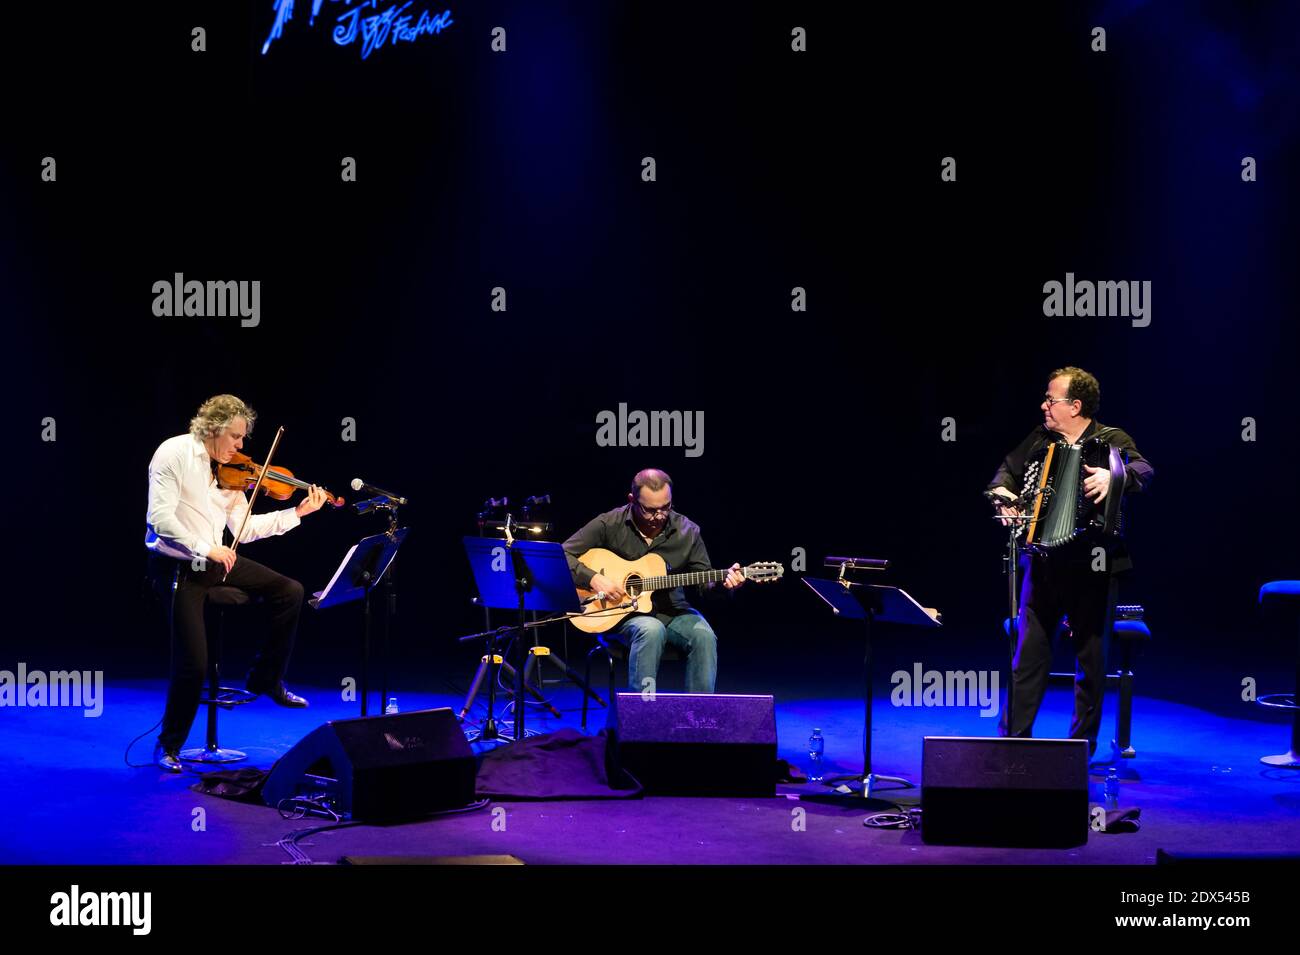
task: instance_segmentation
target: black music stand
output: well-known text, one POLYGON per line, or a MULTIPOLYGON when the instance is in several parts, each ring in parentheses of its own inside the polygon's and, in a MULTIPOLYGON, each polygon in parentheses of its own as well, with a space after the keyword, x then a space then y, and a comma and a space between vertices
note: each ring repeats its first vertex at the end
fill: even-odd
MULTIPOLYGON (((525 619, 528 610, 552 613, 580 613, 581 605, 564 550, 560 543, 501 539, 467 536, 462 540, 473 571, 482 606, 489 609, 517 609, 519 623, 513 628, 503 628, 503 633, 517 632, 519 652, 515 665, 515 715, 514 740, 523 740, 525 732, 525 697, 524 674, 530 650, 525 644, 524 635, 530 627, 525 619)), ((489 713, 493 706, 496 675, 495 670, 489 688, 489 713)), ((495 667, 495 649, 489 644, 488 657, 495 667)))
POLYGON ((895 783, 897 788, 913 788, 914 784, 905 778, 874 773, 872 766, 872 713, 873 697, 872 674, 872 623, 878 621, 931 628, 942 626, 937 615, 933 615, 899 587, 861 584, 844 579, 843 572, 854 565, 841 565, 841 578, 828 580, 804 577, 803 581, 830 609, 836 617, 863 621, 865 631, 863 768, 861 774, 831 778, 826 782, 861 780, 862 792, 853 796, 855 802, 879 809, 898 808, 895 803, 872 798, 872 789, 877 782, 895 783))
POLYGON ((363 603, 363 622, 361 676, 360 682, 361 716, 367 716, 368 678, 371 632, 371 594, 395 558, 398 549, 408 533, 408 528, 399 528, 392 531, 367 537, 352 546, 324 590, 315 593, 307 602, 317 610, 361 599, 363 603))

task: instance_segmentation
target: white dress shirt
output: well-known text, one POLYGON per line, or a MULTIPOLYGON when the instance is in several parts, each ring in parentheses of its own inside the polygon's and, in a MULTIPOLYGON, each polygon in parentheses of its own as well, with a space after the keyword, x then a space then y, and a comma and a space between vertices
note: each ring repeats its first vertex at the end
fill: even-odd
MULTIPOLYGON (((154 551, 184 560, 207 556, 213 548, 221 545, 223 526, 236 535, 249 507, 244 491, 219 489, 214 477, 208 453, 201 439, 189 433, 166 439, 158 448, 149 465, 146 546, 154 551)), ((249 516, 241 543, 285 533, 301 523, 296 510, 291 508, 249 516)))

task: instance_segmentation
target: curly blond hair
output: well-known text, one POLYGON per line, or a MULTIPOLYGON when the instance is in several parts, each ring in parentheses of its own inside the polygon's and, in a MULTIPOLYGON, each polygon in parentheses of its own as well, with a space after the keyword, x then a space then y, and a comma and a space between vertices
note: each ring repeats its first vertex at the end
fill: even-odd
POLYGON ((191 419, 189 430, 191 434, 202 439, 217 437, 237 416, 246 419, 248 430, 251 434, 256 418, 256 412, 236 396, 228 394, 221 394, 210 398, 201 405, 195 417, 191 419))

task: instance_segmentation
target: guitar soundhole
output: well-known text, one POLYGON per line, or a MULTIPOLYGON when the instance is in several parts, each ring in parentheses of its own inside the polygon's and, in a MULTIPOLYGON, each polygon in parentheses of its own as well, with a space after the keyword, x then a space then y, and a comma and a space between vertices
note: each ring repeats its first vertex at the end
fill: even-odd
POLYGON ((642 591, 641 578, 637 575, 630 575, 625 583, 624 588, 625 592, 632 598, 638 598, 642 591))

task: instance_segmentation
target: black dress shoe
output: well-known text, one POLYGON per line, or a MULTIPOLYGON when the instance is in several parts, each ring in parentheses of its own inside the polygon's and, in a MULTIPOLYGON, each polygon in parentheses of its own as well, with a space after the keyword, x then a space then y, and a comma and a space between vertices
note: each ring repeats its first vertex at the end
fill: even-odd
POLYGON ((184 768, 180 760, 178 750, 172 749, 164 749, 160 744, 155 746, 154 753, 154 762, 159 768, 169 772, 178 773, 183 772, 184 768))
POLYGON ((264 695, 280 706, 295 708, 306 708, 309 704, 306 699, 289 691, 282 680, 273 687, 263 686, 251 680, 246 683, 246 689, 250 692, 260 695, 264 695))

